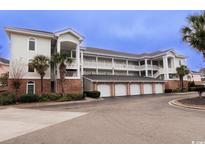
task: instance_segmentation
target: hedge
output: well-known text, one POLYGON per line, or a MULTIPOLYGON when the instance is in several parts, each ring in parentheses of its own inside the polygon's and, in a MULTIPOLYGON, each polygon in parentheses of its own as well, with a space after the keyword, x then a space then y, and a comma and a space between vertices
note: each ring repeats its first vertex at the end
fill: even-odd
POLYGON ((36 102, 40 101, 40 97, 38 95, 32 94, 24 94, 19 97, 19 102, 23 103, 32 102, 36 102))
POLYGON ((98 91, 84 91, 84 95, 88 97, 95 98, 99 98, 100 96, 100 92, 98 91))
POLYGON ((4 92, 5 93, 1 93, 0 96, 0 105, 6 105, 15 104, 16 102, 15 94, 14 93, 4 92))

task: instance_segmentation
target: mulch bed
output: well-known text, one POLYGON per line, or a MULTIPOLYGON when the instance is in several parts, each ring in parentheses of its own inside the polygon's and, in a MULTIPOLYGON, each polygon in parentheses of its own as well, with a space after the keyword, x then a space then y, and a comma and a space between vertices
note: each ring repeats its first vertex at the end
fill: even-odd
POLYGON ((190 98, 179 100, 179 102, 185 105, 192 105, 197 106, 201 106, 205 107, 205 97, 200 97, 202 98, 198 97, 194 97, 196 98, 190 98))

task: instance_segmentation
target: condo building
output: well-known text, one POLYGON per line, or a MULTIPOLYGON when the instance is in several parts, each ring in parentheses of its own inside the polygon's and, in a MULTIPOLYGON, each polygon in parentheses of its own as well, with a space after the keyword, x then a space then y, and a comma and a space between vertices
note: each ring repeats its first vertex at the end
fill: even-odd
MULTIPOLYGON (((176 68, 182 65, 186 65, 186 57, 178 54, 172 49, 171 49, 149 53, 137 54, 109 50, 90 47, 82 47, 82 43, 85 38, 71 28, 56 32, 50 32, 21 28, 6 27, 5 30, 8 35, 10 42, 10 53, 11 51, 10 63, 9 90, 13 90, 11 83, 14 78, 12 70, 13 71, 14 64, 20 63, 23 72, 20 79, 22 83, 19 91, 22 93, 33 93, 40 94, 40 75, 29 65, 32 59, 37 55, 44 55, 51 58, 53 54, 67 52, 73 60, 72 65, 67 65, 64 88, 66 93, 76 93, 81 92, 84 90, 99 90, 102 97, 115 96, 150 94, 163 93, 165 88, 174 89, 179 87, 179 80, 177 76, 176 68)), ((53 92, 60 93, 61 89, 59 71, 58 66, 51 65, 47 71, 44 80, 44 92, 48 93, 53 92)), ((187 76, 183 79, 188 81, 187 76)))

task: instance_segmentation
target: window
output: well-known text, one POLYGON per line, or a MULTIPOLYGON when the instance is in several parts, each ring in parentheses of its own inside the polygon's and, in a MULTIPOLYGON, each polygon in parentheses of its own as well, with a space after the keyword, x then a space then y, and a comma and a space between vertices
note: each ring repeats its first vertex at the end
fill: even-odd
POLYGON ((27 84, 27 94, 35 94, 35 83, 33 81, 29 81, 27 84))
POLYGON ((73 69, 66 69, 66 76, 69 77, 76 77, 77 75, 77 70, 73 69))
POLYGON ((72 51, 72 58, 76 58, 76 51, 72 51))
POLYGON ((35 51, 35 47, 36 43, 34 38, 30 38, 29 41, 29 51, 35 51))
POLYGON ((28 63, 28 72, 34 72, 34 68, 32 64, 32 59, 30 59, 28 63))
POLYGON ((180 59, 179 62, 180 67, 182 64, 180 59))

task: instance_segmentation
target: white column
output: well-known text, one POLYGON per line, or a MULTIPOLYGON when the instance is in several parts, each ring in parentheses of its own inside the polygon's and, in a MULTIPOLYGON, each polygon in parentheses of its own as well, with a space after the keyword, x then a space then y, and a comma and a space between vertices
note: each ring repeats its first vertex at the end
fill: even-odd
POLYGON ((141 67, 140 60, 138 64, 139 66, 139 71, 138 69, 139 73, 140 78, 141 76, 141 70, 140 65, 141 67))
POLYGON ((60 53, 60 45, 61 43, 58 39, 57 41, 57 53, 60 53))
POLYGON ((96 55, 96 74, 98 74, 98 57, 96 55))
POLYGON ((151 67, 152 69, 151 68, 152 78, 153 76, 153 60, 151 60, 151 67))
POLYGON ((168 70, 168 65, 167 56, 163 56, 163 65, 164 75, 164 79, 167 80, 169 79, 168 70))
POLYGON ((127 74, 128 76, 128 60, 126 60, 126 64, 127 74))
POLYGON ((145 75, 147 78, 148 74, 148 68, 147 63, 147 59, 145 59, 145 75))
POLYGON ((78 44, 76 47, 76 55, 77 69, 77 77, 80 77, 80 49, 78 44))
POLYGON ((83 51, 80 51, 81 55, 81 75, 84 75, 84 66, 83 61, 84 63, 83 58, 83 51))
POLYGON ((114 75, 114 58, 112 58, 112 75, 114 75))

